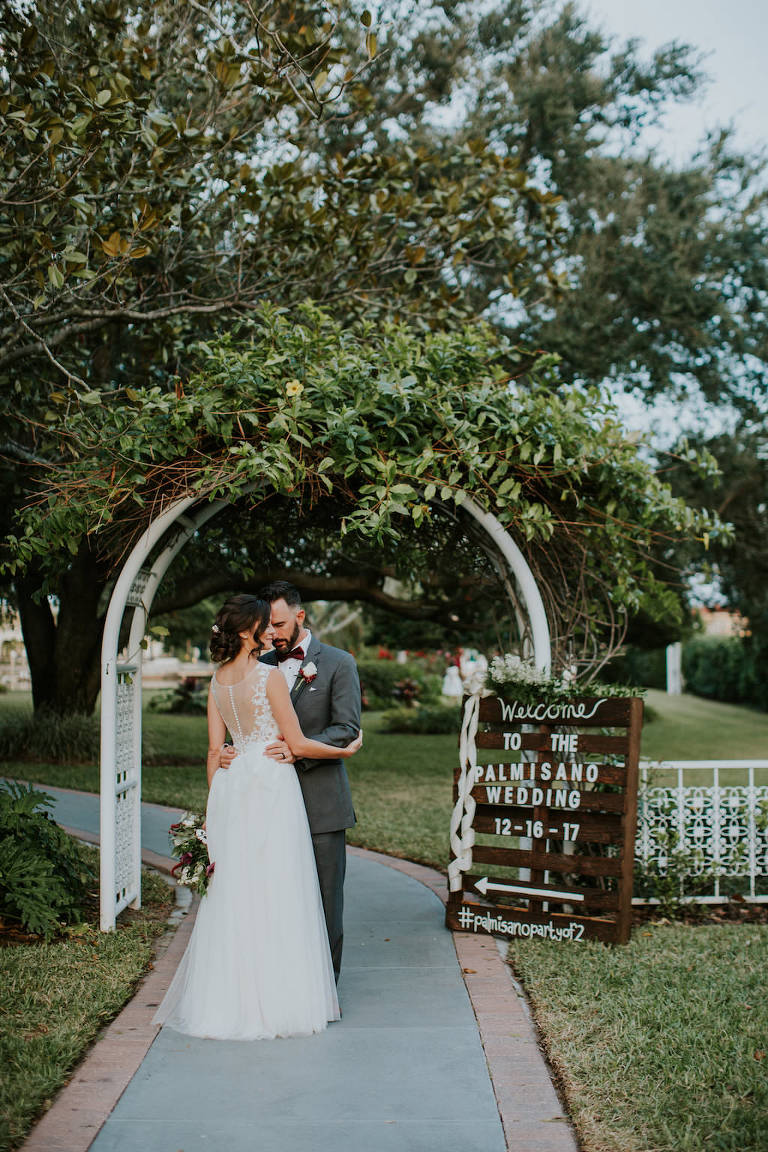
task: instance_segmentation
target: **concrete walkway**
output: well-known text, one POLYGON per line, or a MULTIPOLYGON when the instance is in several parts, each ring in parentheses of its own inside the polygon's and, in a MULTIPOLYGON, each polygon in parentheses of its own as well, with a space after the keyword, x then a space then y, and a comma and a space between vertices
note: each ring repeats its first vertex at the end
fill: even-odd
MULTIPOLYGON (((89 1146, 96 1152, 274 1152, 441 1152, 456 1148, 466 1152, 575 1152, 577 1146, 552 1085, 523 1003, 492 939, 448 932, 443 926, 443 878, 433 870, 350 848, 346 892, 344 965, 339 990, 344 1018, 316 1037, 246 1043, 192 1039, 165 1028, 157 1034, 150 1017, 174 970, 191 927, 191 915, 132 1002, 109 1028, 25 1145, 27 1152, 80 1152, 89 1146), (136 1059, 121 1084, 117 1066, 128 1047, 136 1059), (104 1116, 95 1114, 101 1098, 104 1116)), ((93 837, 98 829, 98 797, 47 788, 57 799, 56 819, 93 837)), ((167 828, 178 812, 144 804, 142 826, 145 850, 158 860, 168 855, 167 828)))

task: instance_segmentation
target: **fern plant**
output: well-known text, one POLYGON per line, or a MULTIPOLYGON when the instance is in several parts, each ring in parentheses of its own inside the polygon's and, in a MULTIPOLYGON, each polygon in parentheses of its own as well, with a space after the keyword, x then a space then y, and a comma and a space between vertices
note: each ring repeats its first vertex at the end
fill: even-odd
POLYGON ((86 864, 75 841, 59 828, 47 810, 54 802, 49 795, 25 784, 10 781, 0 783, 0 918, 48 940, 64 924, 81 920, 89 885, 95 878, 86 864))

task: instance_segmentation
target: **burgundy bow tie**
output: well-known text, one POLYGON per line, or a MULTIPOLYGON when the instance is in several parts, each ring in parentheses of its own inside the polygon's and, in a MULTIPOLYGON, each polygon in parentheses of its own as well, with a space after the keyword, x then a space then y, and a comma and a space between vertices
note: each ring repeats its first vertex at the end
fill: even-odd
POLYGON ((301 660, 304 660, 304 653, 303 648, 299 646, 289 651, 282 653, 279 650, 277 654, 279 663, 293 658, 301 660))

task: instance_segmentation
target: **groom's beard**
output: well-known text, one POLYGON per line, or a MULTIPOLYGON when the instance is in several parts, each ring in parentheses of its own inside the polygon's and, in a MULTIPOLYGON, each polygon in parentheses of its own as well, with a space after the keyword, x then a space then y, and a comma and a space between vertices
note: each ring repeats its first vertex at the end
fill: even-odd
POLYGON ((292 650, 296 645, 301 629, 300 625, 297 622, 289 639, 279 638, 274 638, 272 642, 274 649, 279 653, 292 650))

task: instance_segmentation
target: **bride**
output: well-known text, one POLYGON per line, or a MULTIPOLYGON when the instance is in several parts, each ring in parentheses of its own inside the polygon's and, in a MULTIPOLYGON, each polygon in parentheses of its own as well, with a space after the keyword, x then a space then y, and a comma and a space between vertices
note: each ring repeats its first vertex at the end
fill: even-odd
POLYGON ((282 672, 259 661, 259 654, 271 643, 270 604, 249 595, 237 595, 221 607, 212 630, 211 657, 219 666, 212 679, 208 705, 208 798, 206 821, 209 858, 215 865, 187 950, 154 1020, 192 1036, 247 1040, 316 1033, 340 1015, 309 826, 292 757, 334 758, 352 756, 362 744, 361 735, 343 750, 303 736, 282 672), (219 751, 228 729, 238 754, 228 770, 217 768, 219 751), (281 736, 291 751, 271 758, 264 749, 281 736))

